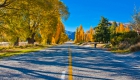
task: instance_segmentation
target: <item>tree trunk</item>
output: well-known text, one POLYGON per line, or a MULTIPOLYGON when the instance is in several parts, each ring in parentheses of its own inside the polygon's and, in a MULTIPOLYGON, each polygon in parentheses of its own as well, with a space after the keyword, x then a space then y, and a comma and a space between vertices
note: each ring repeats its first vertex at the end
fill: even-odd
POLYGON ((35 38, 35 33, 33 33, 31 37, 32 38, 27 38, 28 42, 28 44, 34 44, 35 41, 34 36, 35 38))
POLYGON ((15 41, 14 46, 19 46, 19 37, 17 37, 16 42, 15 41))

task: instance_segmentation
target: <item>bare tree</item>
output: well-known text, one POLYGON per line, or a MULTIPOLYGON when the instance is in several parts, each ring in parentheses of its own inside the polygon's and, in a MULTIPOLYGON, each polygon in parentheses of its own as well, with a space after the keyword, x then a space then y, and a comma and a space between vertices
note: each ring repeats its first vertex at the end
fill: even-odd
POLYGON ((131 23, 132 28, 138 33, 139 36, 140 34, 140 12, 136 10, 136 7, 134 10, 134 15, 132 17, 133 19, 131 23))

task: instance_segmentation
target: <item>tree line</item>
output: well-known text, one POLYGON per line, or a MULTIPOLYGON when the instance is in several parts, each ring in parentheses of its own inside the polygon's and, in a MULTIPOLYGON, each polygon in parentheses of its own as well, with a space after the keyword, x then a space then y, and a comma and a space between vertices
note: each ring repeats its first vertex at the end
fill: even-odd
POLYGON ((34 44, 34 42, 38 42, 41 44, 57 44, 65 42, 68 38, 66 34, 65 33, 65 28, 62 21, 65 20, 67 20, 69 16, 69 12, 67 7, 62 1, 58 0, 2 0, 4 1, 0 3, 0 41, 6 41, 11 42, 12 45, 17 46, 19 45, 19 41, 28 41, 28 44, 34 44))
POLYGON ((140 42, 140 35, 139 37, 140 31, 140 16, 139 14, 140 12, 136 13, 138 14, 133 15, 133 21, 128 24, 119 23, 114 21, 113 22, 109 22, 107 18, 103 17, 101 17, 101 19, 99 23, 96 27, 92 28, 91 26, 90 30, 85 33, 83 28, 82 27, 81 25, 79 28, 77 28, 75 35, 75 43, 92 42, 109 43, 111 43, 112 46, 116 46, 120 48, 121 49, 125 49, 130 47, 131 45, 136 44, 139 42, 140 42))
POLYGON ((83 28, 81 24, 80 27, 77 28, 75 34, 75 38, 74 42, 77 43, 90 42, 88 41, 93 42, 94 42, 94 35, 93 37, 94 33, 94 30, 91 26, 90 30, 85 33, 83 28))

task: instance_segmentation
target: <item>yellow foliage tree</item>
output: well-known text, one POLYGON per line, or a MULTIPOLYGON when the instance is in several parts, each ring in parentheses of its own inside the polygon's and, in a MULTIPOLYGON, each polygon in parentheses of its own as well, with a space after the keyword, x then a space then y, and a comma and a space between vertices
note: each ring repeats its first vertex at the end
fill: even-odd
POLYGON ((88 42, 94 42, 94 36, 93 38, 94 32, 94 30, 91 26, 90 30, 85 33, 85 41, 88 42))
POLYGON ((90 41, 93 42, 95 41, 93 39, 94 31, 92 27, 90 29, 90 35, 89 33, 90 39, 90 41))
POLYGON ((45 28, 40 30, 41 37, 42 41, 41 39, 41 44, 46 44, 47 42, 47 38, 49 37, 45 34, 43 33, 50 32, 45 28))
POLYGON ((124 33, 125 32, 125 28, 123 24, 121 22, 120 24, 117 28, 116 26, 116 33, 124 33))
POLYGON ((76 43, 80 40, 77 39, 79 39, 78 35, 79 37, 79 32, 77 27, 75 34, 75 38, 74 42, 76 43))
POLYGON ((130 27, 127 25, 125 29, 125 32, 129 32, 130 31, 130 27))
POLYGON ((83 42, 84 40, 84 31, 82 25, 79 27, 79 31, 80 35, 79 33, 80 42, 83 42))
POLYGON ((125 28, 124 26, 121 22, 120 25, 121 26, 116 27, 116 33, 120 33, 129 32, 130 30, 130 28, 128 24, 125 28))
POLYGON ((119 31, 119 27, 116 27, 116 33, 120 32, 119 31))
POLYGON ((82 26, 81 24, 79 28, 77 28, 75 35, 75 43, 84 42, 85 38, 85 34, 82 26))
POLYGON ((60 26, 62 26, 60 22, 57 24, 57 26, 55 36, 55 42, 58 43, 60 35, 61 35, 61 31, 62 27, 60 26))
POLYGON ((78 28, 77 29, 75 35, 75 43, 86 42, 90 42, 88 41, 93 42, 94 42, 94 35, 93 37, 94 33, 94 30, 91 26, 90 30, 85 33, 84 32, 83 27, 82 29, 82 25, 78 28))
POLYGON ((52 44, 56 44, 55 39, 56 38, 52 37, 52 44))
POLYGON ((90 41, 90 33, 89 32, 85 33, 87 34, 86 41, 86 42, 90 41))
MULTIPOLYGON (((68 40, 68 38, 66 34, 65 33, 65 28, 62 22, 60 20, 57 25, 55 34, 53 35, 55 35, 54 38, 56 44, 62 43, 68 40)), ((52 39, 53 39, 53 38, 52 37, 52 39)), ((54 41, 53 40, 53 42, 54 42, 54 41)))
POLYGON ((121 33, 125 32, 125 28, 123 24, 121 22, 119 28, 120 29, 119 32, 121 33))

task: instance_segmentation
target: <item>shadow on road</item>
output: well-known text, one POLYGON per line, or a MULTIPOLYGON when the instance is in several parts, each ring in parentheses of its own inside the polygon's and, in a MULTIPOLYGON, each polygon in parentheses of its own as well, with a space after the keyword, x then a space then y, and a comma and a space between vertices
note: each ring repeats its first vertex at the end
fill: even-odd
POLYGON ((68 63, 68 46, 66 47, 56 46, 58 47, 49 48, 41 51, 28 54, 24 55, 17 56, 9 58, 3 61, 7 63, 5 64, 0 63, 0 77, 3 79, 5 78, 3 77, 10 79, 12 77, 22 78, 23 76, 24 75, 28 75, 24 77, 29 77, 26 79, 30 78, 28 79, 37 79, 54 80, 60 80, 62 74, 62 70, 59 70, 59 68, 63 68, 62 69, 66 67, 67 69, 68 63), (3 71, 4 74, 1 74, 2 70, 1 69, 6 69, 11 70, 19 73, 9 73, 9 71, 3 71), (7 61, 11 61, 13 63, 12 65, 8 65, 7 61), (16 61, 22 65, 14 65, 14 61, 15 63, 16 61), (10 75, 5 75, 8 73, 10 75), (41 68, 41 69, 38 68, 42 67, 41 68), (58 67, 58 72, 57 70, 58 67), (46 68, 48 69, 45 69, 46 68), (52 76, 49 76, 50 75, 52 76))
MULTIPOLYGON (((43 71, 31 70, 25 68, 13 67, 8 66, 0 65, 1 68, 6 68, 18 71, 24 74, 37 78, 45 79, 52 80, 61 80, 59 79, 54 77, 48 76, 41 74, 39 73, 52 74, 57 74, 62 75, 58 73, 48 72, 43 71)), ((14 76, 21 78, 23 77, 21 75, 13 74, 9 76, 6 76, 5 77, 9 78, 16 77, 14 76)), ((5 76, 3 76, 0 76, 1 78, 0 79, 3 77, 5 76)))
MULTIPOLYGON (((113 54, 109 52, 98 49, 91 48, 87 47, 82 47, 74 45, 70 43, 71 44, 66 44, 59 46, 58 46, 51 48, 46 49, 41 51, 28 54, 26 54, 2 60, 0 63, 0 80, 2 77, 2 79, 6 78, 7 79, 11 79, 12 77, 16 77, 16 79, 20 78, 27 79, 36 79, 55 80, 60 80, 61 75, 63 70, 68 69, 68 49, 69 47, 72 51, 72 58, 73 74, 74 80, 112 80, 112 78, 124 76, 129 77, 133 79, 140 79, 140 56, 139 52, 135 54, 129 54, 125 55, 113 54), (107 74, 106 75, 106 76, 103 75, 107 74)), ((68 75, 68 74, 69 73, 65 74, 68 75)))
POLYGON ((77 70, 82 72, 94 74, 97 72, 94 71, 100 71, 98 72, 97 73, 101 73, 102 75, 102 72, 114 73, 109 75, 108 74, 108 78, 102 78, 102 76, 100 77, 93 77, 95 76, 91 77, 83 76, 74 75, 74 76, 81 77, 88 79, 96 79, 111 80, 110 77, 116 77, 127 76, 137 80, 140 79, 140 54, 137 54, 140 52, 133 54, 129 54, 123 55, 117 54, 113 54, 109 52, 98 49, 83 47, 71 47, 72 51, 73 49, 72 56, 73 60, 72 58, 73 63, 72 64, 74 68, 75 66, 77 70), (75 51, 75 50, 79 50, 79 51, 75 51), (88 70, 88 71, 86 70, 87 68, 88 70), (80 53, 78 52, 80 51, 80 53))

